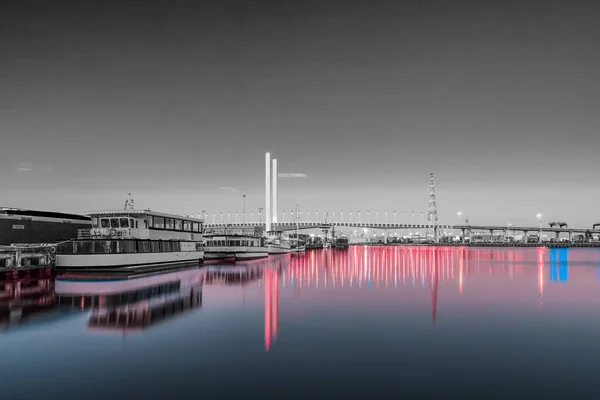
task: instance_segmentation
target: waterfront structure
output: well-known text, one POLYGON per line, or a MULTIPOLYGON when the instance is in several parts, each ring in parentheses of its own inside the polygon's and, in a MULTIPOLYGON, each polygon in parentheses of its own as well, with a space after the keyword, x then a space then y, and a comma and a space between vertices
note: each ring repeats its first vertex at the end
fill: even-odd
POLYGON ((203 219, 192 218, 146 210, 125 209, 89 212, 92 222, 92 228, 79 230, 77 239, 61 244, 57 247, 56 268, 76 270, 120 269, 126 271, 135 271, 201 263, 204 257, 204 240, 202 236, 203 219))
POLYGON ((265 228, 266 232, 270 232, 271 230, 272 215, 271 212, 271 161, 270 154, 268 151, 265 156, 265 228))
POLYGON ((91 219, 87 216, 75 214, 14 208, 0 207, 0 245, 8 246, 12 244, 53 244, 72 239, 77 236, 78 229, 89 229, 91 226, 91 219))

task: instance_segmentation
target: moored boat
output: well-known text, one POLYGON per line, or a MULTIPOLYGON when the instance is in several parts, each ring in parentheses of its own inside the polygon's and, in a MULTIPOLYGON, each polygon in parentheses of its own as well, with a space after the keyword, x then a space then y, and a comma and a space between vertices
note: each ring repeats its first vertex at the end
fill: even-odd
POLYGON ((72 239, 77 236, 77 232, 81 229, 89 229, 91 226, 91 220, 88 216, 58 212, 31 210, 15 208, 0 207, 0 245, 8 246, 12 244, 53 244, 72 239))
POLYGON ((290 241, 286 239, 280 237, 272 240, 268 245, 268 254, 288 254, 292 252, 292 245, 290 241))
POLYGON ((349 247, 349 241, 347 237, 337 237, 335 240, 335 248, 338 249, 342 250, 350 248, 349 247))
POLYGON ((222 260, 226 259, 245 260, 263 258, 268 256, 268 250, 263 238, 259 236, 230 234, 217 234, 215 235, 205 236, 206 242, 204 257, 205 260, 222 260))
POLYGON ((204 241, 202 235, 203 220, 187 216, 186 217, 147 210, 123 209, 92 212, 85 214, 91 216, 92 228, 79 230, 77 238, 57 246, 56 265, 57 270, 116 270, 137 272, 197 264, 204 260, 204 241))

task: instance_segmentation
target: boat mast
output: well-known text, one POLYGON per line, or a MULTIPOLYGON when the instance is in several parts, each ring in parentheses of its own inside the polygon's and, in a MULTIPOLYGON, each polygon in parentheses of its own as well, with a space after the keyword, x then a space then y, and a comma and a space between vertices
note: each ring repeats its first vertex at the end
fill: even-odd
POLYGON ((298 248, 299 244, 299 206, 297 202, 296 207, 296 245, 298 248))

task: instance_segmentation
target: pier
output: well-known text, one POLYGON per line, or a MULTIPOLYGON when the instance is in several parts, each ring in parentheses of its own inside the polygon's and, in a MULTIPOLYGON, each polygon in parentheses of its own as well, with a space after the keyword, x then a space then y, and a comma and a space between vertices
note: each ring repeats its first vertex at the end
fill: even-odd
POLYGON ((45 268, 53 268, 55 263, 56 246, 52 245, 20 245, 16 244, 11 246, 4 246, 0 247, 0 273, 10 272, 20 270, 27 270, 45 268))

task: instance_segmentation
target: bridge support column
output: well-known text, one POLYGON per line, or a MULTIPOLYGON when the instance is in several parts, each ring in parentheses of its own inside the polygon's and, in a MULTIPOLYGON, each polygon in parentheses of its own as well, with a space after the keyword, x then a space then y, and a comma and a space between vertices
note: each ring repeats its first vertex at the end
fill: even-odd
POLYGON ((573 231, 569 231, 569 242, 572 242, 573 238, 573 231))
POLYGON ((490 234, 490 242, 492 242, 493 244, 494 240, 494 230, 492 229, 489 230, 490 234))
POLYGON ((463 228, 461 230, 461 243, 465 243, 465 238, 466 230, 467 229, 463 228))
POLYGON ((434 243, 439 243, 439 229, 437 225, 435 225, 433 230, 434 232, 434 239, 433 237, 434 243))
POLYGON ((522 241, 523 243, 527 243, 528 241, 528 231, 523 231, 523 236, 522 241))
POLYGON ((504 229, 503 232, 504 242, 508 242, 508 233, 506 229, 504 229))
POLYGON ((557 243, 559 240, 560 236, 560 232, 558 231, 554 233, 557 235, 555 236, 557 243))
POLYGON ((383 240, 385 245, 386 244, 388 243, 388 230, 384 230, 384 235, 383 240))

